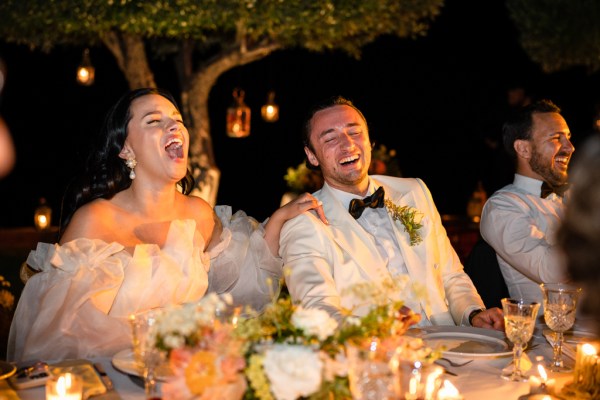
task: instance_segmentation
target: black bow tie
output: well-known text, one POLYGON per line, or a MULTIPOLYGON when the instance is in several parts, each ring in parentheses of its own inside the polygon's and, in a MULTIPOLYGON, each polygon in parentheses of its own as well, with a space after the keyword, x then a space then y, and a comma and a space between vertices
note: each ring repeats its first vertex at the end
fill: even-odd
POLYGON ((384 206, 384 197, 385 193, 383 188, 384 187, 380 186, 373 195, 365 197, 364 199, 355 199, 351 200, 349 207, 349 212, 356 220, 360 217, 366 207, 375 208, 380 208, 384 206))
POLYGON ((569 187, 568 183, 563 184, 555 187, 545 181, 544 181, 541 188, 541 198, 545 198, 552 193, 554 193, 558 196, 563 198, 564 194, 569 187))

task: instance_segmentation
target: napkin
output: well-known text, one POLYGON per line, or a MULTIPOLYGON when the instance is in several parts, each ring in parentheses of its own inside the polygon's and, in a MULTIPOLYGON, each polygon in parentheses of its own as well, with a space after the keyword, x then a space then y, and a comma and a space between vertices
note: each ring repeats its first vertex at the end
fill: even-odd
MULTIPOLYGON (((531 369, 532 365, 533 365, 528 355, 524 352, 523 352, 520 359, 520 367, 521 371, 525 372, 531 369)), ((508 374, 512 372, 513 368, 514 359, 511 359, 511 362, 505 367, 502 369, 503 374, 508 374)))
POLYGON ((83 400, 85 400, 92 396, 104 394, 107 390, 101 379, 94 368, 92 363, 90 361, 78 359, 79 360, 67 360, 52 364, 50 366, 51 373, 55 375, 70 372, 81 376, 83 381, 83 400))
MULTIPOLYGON (((562 351, 563 355, 572 359, 575 360, 576 356, 576 346, 577 346, 576 342, 568 342, 565 340, 563 340, 562 347, 562 351)), ((556 333, 550 330, 544 330, 543 333, 544 336, 550 345, 553 345, 555 342, 555 337, 556 333)))

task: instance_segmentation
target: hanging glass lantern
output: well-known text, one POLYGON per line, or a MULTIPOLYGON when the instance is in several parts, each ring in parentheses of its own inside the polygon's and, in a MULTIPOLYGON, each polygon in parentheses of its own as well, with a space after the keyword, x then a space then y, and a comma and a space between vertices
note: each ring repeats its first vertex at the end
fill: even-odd
POLYGON ((51 220, 52 210, 47 204, 45 198, 40 198, 39 205, 35 210, 34 215, 34 222, 35 228, 39 231, 43 231, 49 229, 51 225, 51 220))
POLYGON ((250 120, 251 112, 249 107, 244 102, 245 92, 237 87, 233 92, 234 102, 227 110, 226 126, 227 134, 230 137, 238 138, 247 137, 250 133, 250 120))
POLYGON ((89 49, 86 48, 84 51, 82 61, 80 65, 77 70, 77 82, 84 86, 89 86, 94 83, 95 73, 95 68, 92 66, 89 54, 89 49))
POLYGON ((262 106, 261 110, 261 114, 263 119, 268 122, 274 122, 278 120, 279 116, 279 107, 274 101, 275 92, 271 90, 268 94, 268 99, 266 104, 262 106))

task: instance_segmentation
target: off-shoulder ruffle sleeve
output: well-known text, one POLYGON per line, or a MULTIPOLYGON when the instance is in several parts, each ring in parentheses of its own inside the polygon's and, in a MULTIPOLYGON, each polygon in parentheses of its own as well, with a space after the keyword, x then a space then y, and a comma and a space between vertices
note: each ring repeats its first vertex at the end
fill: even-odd
POLYGON ((219 243, 209 250, 211 265, 209 273, 209 292, 224 293, 231 293, 236 305, 250 306, 256 310, 260 311, 279 293, 283 262, 280 258, 272 254, 264 238, 264 226, 241 210, 232 215, 232 208, 228 206, 215 206, 215 212, 222 222, 223 230, 219 243))
POLYGON ((207 272, 210 266, 209 256, 193 244, 196 222, 190 219, 172 221, 165 243, 161 248, 155 244, 138 244, 131 255, 118 243, 109 244, 100 240, 78 239, 63 245, 39 244, 36 250, 30 253, 28 264, 41 271, 28 280, 16 309, 9 337, 8 356, 10 360, 84 358, 113 355, 119 351, 131 347, 131 331, 128 320, 130 314, 187 302, 198 301, 206 292, 208 284, 207 272))
POLYGON ((77 239, 62 246, 45 243, 39 243, 36 250, 30 253, 27 261, 32 267, 41 271, 30 278, 23 291, 15 312, 10 332, 7 356, 9 360, 19 361, 27 359, 57 359, 74 358, 101 354, 103 349, 121 344, 129 338, 126 318, 116 319, 108 316, 111 304, 119 289, 124 275, 124 269, 130 258, 121 245, 115 243, 109 244, 99 240, 77 239))

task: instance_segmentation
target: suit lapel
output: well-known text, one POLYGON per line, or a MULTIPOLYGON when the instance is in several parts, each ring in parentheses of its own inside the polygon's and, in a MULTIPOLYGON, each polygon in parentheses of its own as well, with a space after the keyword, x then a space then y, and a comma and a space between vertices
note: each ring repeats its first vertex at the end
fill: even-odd
MULTIPOLYGON (((398 244, 408 272, 412 282, 420 283, 422 285, 428 285, 427 269, 429 264, 428 253, 424 250, 427 248, 423 244, 412 246, 410 244, 410 236, 400 221, 394 221, 388 212, 388 217, 390 222, 394 228, 395 237, 398 244)), ((381 183, 374 179, 375 186, 383 186, 386 194, 385 198, 391 200, 395 205, 402 206, 407 205, 411 207, 415 207, 416 203, 412 192, 404 193, 386 185, 381 183)), ((431 315, 431 308, 428 301, 421 301, 421 304, 424 308, 427 315, 431 315)))

